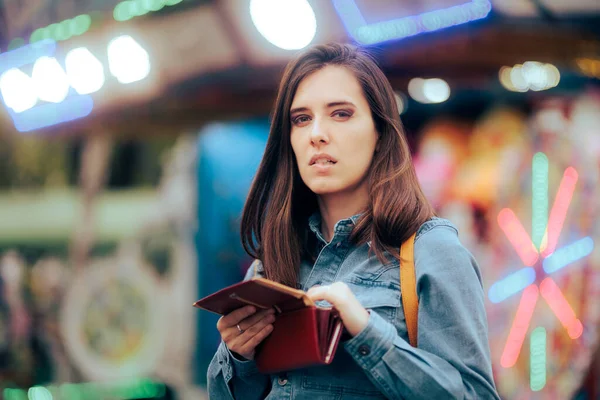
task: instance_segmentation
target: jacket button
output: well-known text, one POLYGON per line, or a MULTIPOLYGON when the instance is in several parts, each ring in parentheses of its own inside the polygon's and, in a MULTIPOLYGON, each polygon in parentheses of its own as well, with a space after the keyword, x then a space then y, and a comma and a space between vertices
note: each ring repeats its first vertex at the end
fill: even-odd
POLYGON ((280 376, 279 376, 278 380, 278 384, 281 386, 285 386, 288 382, 288 380, 286 376, 284 375, 280 376))
POLYGON ((369 355, 370 353, 370 347, 367 345, 361 345, 358 350, 360 355, 365 356, 369 355))

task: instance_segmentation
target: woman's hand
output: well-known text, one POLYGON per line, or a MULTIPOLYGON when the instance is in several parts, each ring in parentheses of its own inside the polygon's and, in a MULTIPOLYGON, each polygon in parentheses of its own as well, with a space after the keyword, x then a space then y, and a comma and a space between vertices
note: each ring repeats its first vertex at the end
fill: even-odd
POLYGON ((252 306, 247 306, 238 309, 220 318, 217 323, 217 328, 224 343, 226 344, 230 351, 238 354, 248 360, 253 360, 256 346, 260 343, 272 332, 273 328, 272 324, 275 320, 274 309, 262 310, 256 313, 256 308, 252 306))
POLYGON ((337 309, 344 324, 350 335, 355 336, 363 330, 368 325, 369 313, 360 303, 346 284, 342 282, 336 282, 330 285, 313 287, 306 293, 313 301, 326 300, 337 309))

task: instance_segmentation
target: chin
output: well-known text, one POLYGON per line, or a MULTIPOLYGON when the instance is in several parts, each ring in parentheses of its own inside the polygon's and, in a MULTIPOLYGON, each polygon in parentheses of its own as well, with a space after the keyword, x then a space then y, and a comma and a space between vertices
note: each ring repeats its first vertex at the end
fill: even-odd
POLYGON ((336 193, 342 190, 338 185, 334 185, 329 182, 314 182, 313 184, 307 185, 310 190, 317 195, 324 195, 329 194, 336 193))
POLYGON ((316 189, 311 189, 312 192, 317 195, 325 195, 332 194, 337 192, 337 190, 333 190, 326 188, 320 188, 316 189))

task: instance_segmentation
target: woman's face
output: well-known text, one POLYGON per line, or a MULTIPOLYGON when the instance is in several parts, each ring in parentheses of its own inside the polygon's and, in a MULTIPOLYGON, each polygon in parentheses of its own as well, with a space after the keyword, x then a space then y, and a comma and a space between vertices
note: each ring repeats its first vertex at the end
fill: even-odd
POLYGON ((298 164, 298 168, 302 179, 309 189, 318 195, 339 194, 345 193, 350 195, 366 187, 366 179, 378 140, 378 134, 376 130, 369 105, 363 94, 360 84, 351 71, 342 66, 327 66, 303 79, 298 86, 290 111, 291 129, 291 144, 298 164))

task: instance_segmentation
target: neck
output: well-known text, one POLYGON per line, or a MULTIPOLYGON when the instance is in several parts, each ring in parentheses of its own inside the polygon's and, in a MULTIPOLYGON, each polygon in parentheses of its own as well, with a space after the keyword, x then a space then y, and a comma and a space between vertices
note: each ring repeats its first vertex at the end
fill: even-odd
POLYGON ((335 224, 339 221, 350 217, 364 211, 368 203, 368 192, 366 187, 358 192, 354 192, 350 194, 340 193, 330 194, 318 196, 318 204, 321 217, 321 232, 326 241, 329 242, 333 236, 335 224))

